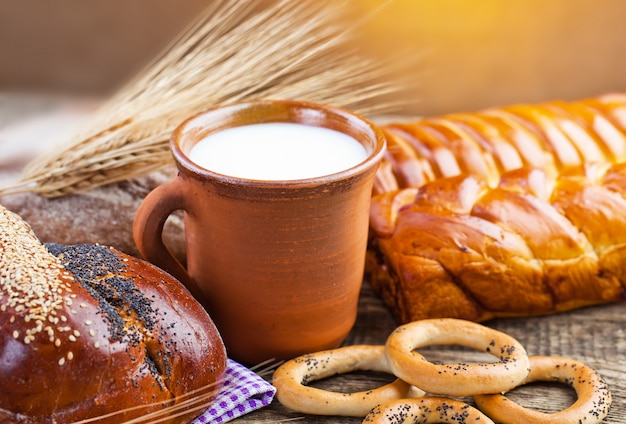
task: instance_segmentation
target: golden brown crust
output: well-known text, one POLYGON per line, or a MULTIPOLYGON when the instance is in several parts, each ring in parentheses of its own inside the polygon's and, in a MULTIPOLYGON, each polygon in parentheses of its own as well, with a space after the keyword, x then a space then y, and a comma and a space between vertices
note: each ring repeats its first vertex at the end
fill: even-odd
POLYGON ((458 113, 406 122, 387 124, 381 127, 387 138, 388 152, 383 161, 375 186, 375 195, 409 187, 416 188, 435 179, 468 174, 484 180, 491 186, 496 185, 503 173, 524 167, 540 169, 550 175, 567 173, 593 163, 616 164, 626 161, 626 94, 617 93, 589 99, 571 102, 555 101, 536 104, 522 104, 484 110, 473 113, 458 113))
POLYGON ((372 345, 354 345, 303 355, 293 359, 283 364, 274 372, 273 383, 277 390, 276 395, 278 400, 287 408, 307 414, 363 417, 374 407, 380 403, 395 399, 423 396, 424 392, 399 379, 378 388, 355 393, 338 393, 307 386, 308 383, 340 374, 361 370, 376 371, 390 373, 390 369, 385 354, 385 347, 372 345))
MULTIPOLYGON (((150 264, 107 247, 92 245, 42 245, 19 217, 0 207, 0 260, 2 297, 0 301, 0 373, 3 383, 0 406, 8 417, 2 422, 71 422, 141 405, 173 401, 176 397, 207 385, 218 385, 226 363, 224 346, 214 325, 204 310, 180 283, 150 264)), ((112 417, 109 422, 119 422, 163 407, 158 403, 150 408, 112 417)))
POLYGON ((376 407, 366 416, 362 422, 364 424, 401 424, 405 423, 436 424, 444 423, 457 424, 493 424, 492 420, 480 411, 461 401, 442 397, 423 397, 415 399, 401 399, 384 403, 376 407))
MULTIPOLYGON (((548 102, 536 105, 518 105, 479 112, 424 119, 406 124, 389 124, 384 129, 392 134, 390 155, 386 158, 398 178, 377 185, 398 188, 391 191, 377 193, 372 197, 370 241, 366 266, 368 279, 401 323, 431 317, 452 317, 480 321, 499 316, 525 316, 552 313, 594 304, 621 301, 626 298, 626 231, 623 213, 626 206, 626 95, 617 94, 575 102, 548 102), (420 177, 412 178, 410 168, 403 165, 410 158, 420 177), (422 162, 428 165, 417 170, 422 162)), ((393 172, 377 176, 383 180, 393 177, 393 172)))
POLYGON ((471 321, 447 318, 415 321, 398 327, 387 339, 385 350, 390 367, 394 374, 428 393, 455 396, 465 396, 496 393, 509 390, 517 386, 527 377, 529 370, 529 360, 525 349, 519 342, 509 335, 471 321), (423 347, 444 344, 465 346, 495 356, 498 361, 483 363, 470 363, 438 364, 430 362, 416 350, 423 347))
POLYGON ((577 399, 573 404, 561 411, 549 413, 525 408, 507 398, 502 394, 489 394, 474 396, 474 400, 480 409, 497 422, 536 424, 582 423, 595 424, 602 422, 609 412, 611 404, 611 394, 606 383, 600 375, 588 366, 572 359, 556 357, 536 356, 530 356, 530 372, 521 385, 539 381, 552 382, 559 382, 570 386, 576 391, 577 399))

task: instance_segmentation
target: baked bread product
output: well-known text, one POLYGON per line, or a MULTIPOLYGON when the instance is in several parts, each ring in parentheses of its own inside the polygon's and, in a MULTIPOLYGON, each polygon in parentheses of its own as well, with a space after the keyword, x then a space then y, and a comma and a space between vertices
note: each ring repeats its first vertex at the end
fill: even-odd
POLYGON ((390 123, 382 126, 387 139, 387 154, 378 173, 375 188, 376 194, 389 192, 410 187, 419 187, 426 183, 440 178, 468 174, 480 178, 492 186, 498 184, 501 173, 525 167, 536 168, 548 173, 570 173, 583 171, 585 166, 591 164, 614 164, 626 161, 626 94, 617 93, 573 102, 556 101, 537 104, 525 104, 494 108, 473 113, 459 113, 405 122, 390 123))
MULTIPOLYGON (((23 218, 32 228, 42 242, 52 242, 66 244, 88 243, 93 244, 97 243, 113 247, 132 256, 141 257, 132 237, 132 224, 136 211, 147 194, 159 185, 169 181, 177 174, 174 165, 161 171, 157 171, 142 177, 135 178, 77 193, 56 198, 47 198, 34 193, 28 193, 0 196, 0 204, 23 218)), ((169 249, 183 264, 185 261, 185 245, 183 214, 178 212, 171 215, 166 223, 163 234, 169 249)), ((16 173, 6 174, 3 182, 2 168, 0 166, 0 188, 20 175, 16 173)))
MULTIPOLYGON (((102 422, 117 423, 180 403, 186 394, 204 395, 208 403, 219 388, 226 365, 226 352, 219 334, 208 314, 179 282, 152 265, 108 247, 93 244, 44 246, 19 216, 0 206, 0 376, 3 388, 0 392, 0 421, 8 423, 67 423, 114 413, 102 422)), ((167 422, 185 422, 202 411, 196 410, 167 422)))
POLYGON ((569 103, 563 102, 505 107, 471 114, 459 114, 385 126, 389 144, 388 156, 378 176, 377 193, 372 199, 370 240, 365 274, 401 323, 425 318, 450 317, 481 321, 495 317, 549 314, 589 305, 621 301, 626 297, 626 95, 617 94, 569 103))

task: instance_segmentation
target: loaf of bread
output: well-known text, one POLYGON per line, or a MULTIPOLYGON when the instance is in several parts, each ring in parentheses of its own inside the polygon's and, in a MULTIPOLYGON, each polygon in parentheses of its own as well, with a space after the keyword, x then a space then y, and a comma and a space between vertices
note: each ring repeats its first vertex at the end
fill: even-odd
POLYGON ((476 113, 458 114, 384 126, 390 147, 376 182, 376 192, 372 199, 370 239, 366 269, 367 278, 400 322, 436 317, 453 317, 481 321, 495 317, 549 314, 590 305, 626 300, 626 95, 616 94, 574 102, 558 102, 497 108, 476 113))
MULTIPOLYGON (((28 193, 0 196, 0 204, 23 218, 32 228, 43 243, 51 242, 64 244, 95 243, 111 246, 129 255, 141 257, 132 237, 132 225, 135 213, 146 195, 159 185, 170 181, 176 174, 175 166, 171 166, 161 171, 157 171, 147 175, 57 198, 47 198, 34 193, 28 193)), ((185 263, 185 242, 183 216, 178 212, 171 215, 165 225, 163 235, 169 249, 181 262, 185 263)), ((0 167, 0 187, 3 187, 3 176, 0 167)), ((20 176, 14 173, 10 177, 20 176)))
POLYGON ((95 417, 104 417, 98 423, 117 423, 154 413, 153 419, 181 415, 161 422, 187 422, 203 410, 176 409, 193 396, 202 399, 207 407, 219 389, 226 365, 226 352, 218 331, 204 309, 177 280, 148 263, 108 247, 91 244, 68 245, 42 244, 28 225, 17 215, 0 206, 0 378, 2 382, 0 393, 0 421, 4 423, 68 423, 95 417))

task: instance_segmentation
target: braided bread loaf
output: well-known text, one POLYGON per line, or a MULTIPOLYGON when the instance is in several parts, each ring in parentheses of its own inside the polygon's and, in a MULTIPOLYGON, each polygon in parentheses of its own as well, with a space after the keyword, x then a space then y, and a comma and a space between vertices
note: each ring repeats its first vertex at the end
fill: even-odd
POLYGON ((576 102, 556 102, 506 107, 470 114, 458 114, 383 127, 388 139, 388 152, 379 172, 372 201, 370 239, 366 272, 370 282, 400 322, 433 317, 453 317, 481 321, 500 316, 525 316, 554 313, 593 304, 623 301, 626 296, 626 95, 615 94, 576 102))

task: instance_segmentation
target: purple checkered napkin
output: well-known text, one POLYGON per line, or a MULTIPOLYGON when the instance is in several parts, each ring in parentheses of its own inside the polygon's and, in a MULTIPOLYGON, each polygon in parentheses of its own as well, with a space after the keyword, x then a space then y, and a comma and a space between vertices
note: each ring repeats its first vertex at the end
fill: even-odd
POLYGON ((215 424, 224 423, 263 407, 270 404, 275 394, 276 390, 271 384, 249 369, 228 358, 224 385, 210 408, 192 422, 192 424, 215 423, 215 424))

